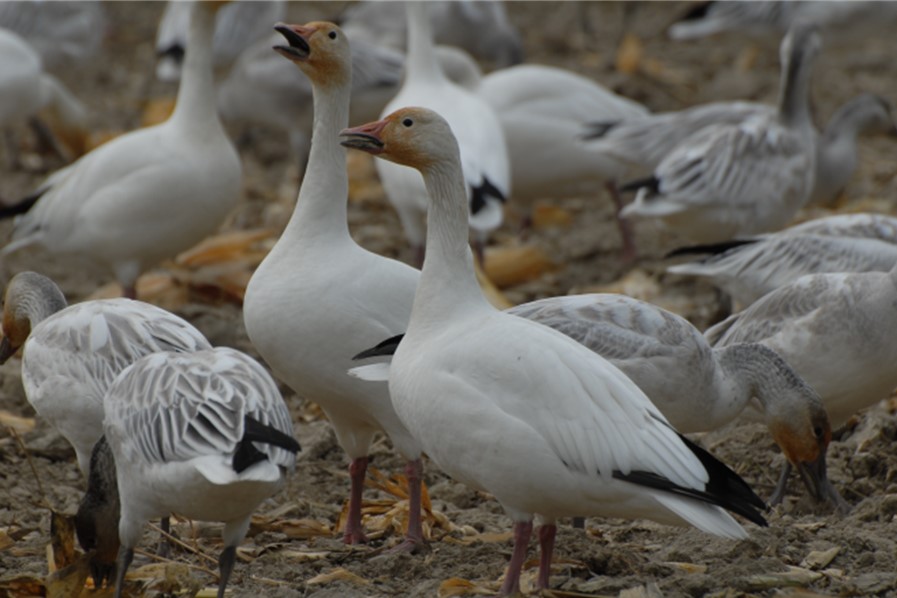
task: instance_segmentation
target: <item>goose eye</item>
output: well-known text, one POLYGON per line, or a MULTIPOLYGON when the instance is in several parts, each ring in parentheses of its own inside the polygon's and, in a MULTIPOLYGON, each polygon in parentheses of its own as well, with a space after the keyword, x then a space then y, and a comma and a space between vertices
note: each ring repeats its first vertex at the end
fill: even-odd
POLYGON ((413 120, 410 118, 405 118, 402 122, 402 124, 406 127, 411 127, 413 124, 413 120))
POLYGON ((333 40, 335 40, 337 37, 337 33, 334 31, 330 31, 328 35, 329 38, 333 40))
POLYGON ((819 439, 823 438, 824 434, 823 428, 819 427, 815 427, 817 428, 814 428, 814 432, 815 436, 819 439))

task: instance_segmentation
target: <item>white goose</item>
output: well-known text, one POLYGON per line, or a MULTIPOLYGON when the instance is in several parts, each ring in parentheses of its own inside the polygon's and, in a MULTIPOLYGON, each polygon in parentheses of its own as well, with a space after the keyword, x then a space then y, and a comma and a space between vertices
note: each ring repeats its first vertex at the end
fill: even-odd
POLYGON ((838 426, 859 410, 887 397, 897 386, 897 345, 893 341, 893 333, 897 326, 897 264, 888 272, 810 274, 770 292, 741 312, 733 315, 707 330, 704 334, 715 347, 744 342, 760 342, 774 350, 821 396, 833 426, 838 426))
MULTIPOLYGON (((438 44, 460 48, 482 61, 490 62, 497 68, 505 67, 522 62, 524 52, 521 36, 508 18, 503 0, 468 2, 427 0, 430 10, 430 23, 434 31, 434 41, 438 44)), ((340 17, 341 26, 353 42, 365 41, 401 51, 407 48, 407 35, 408 23, 403 17, 403 7, 401 2, 383 2, 376 0, 365 0, 351 4, 340 17)))
POLYGON ((815 174, 815 133, 809 112, 809 90, 810 68, 820 48, 820 37, 812 28, 796 26, 781 44, 782 79, 778 109, 774 115, 755 115, 736 125, 713 125, 700 130, 663 159, 649 179, 626 185, 620 189, 639 189, 635 201, 622 210, 623 217, 637 216, 657 219, 681 237, 695 243, 713 243, 744 235, 755 234, 783 228, 810 197, 815 174))
POLYGON ((673 253, 709 252, 712 254, 695 262, 679 264, 666 268, 671 273, 704 278, 728 294, 739 308, 745 308, 773 290, 796 281, 799 277, 808 274, 843 272, 888 272, 897 262, 897 218, 878 214, 844 214, 818 219, 774 233, 713 246, 701 246, 679 250, 673 253))
POLYGON ((109 266, 128 297, 135 297, 135 281, 145 269, 190 247, 217 230, 236 203, 241 191, 241 165, 236 152, 223 129, 216 112, 212 72, 211 39, 217 2, 195 2, 190 31, 190 45, 174 114, 163 124, 125 134, 99 147, 53 176, 22 207, 35 203, 16 223, 12 242, 3 249, 0 256, 36 243, 55 254, 78 254, 109 266))
MULTIPOLYGON (((213 61, 216 66, 232 64, 244 51, 269 34, 271 25, 285 18, 286 3, 281 0, 251 1, 236 0, 221 8, 216 17, 212 42, 213 61)), ((155 44, 157 57, 156 76, 163 81, 176 81, 180 79, 184 57, 188 44, 189 28, 192 0, 168 1, 159 23, 155 44)))
POLYGON ((83 136, 86 132, 87 111, 82 104, 62 83, 49 73, 45 72, 41 56, 27 41, 11 30, 0 28, 0 129, 22 123, 45 108, 52 110, 69 134, 83 136))
POLYGON ((81 302, 67 307, 65 297, 52 280, 33 272, 22 272, 12 278, 6 288, 3 312, 3 338, 0 342, 0 363, 4 363, 22 347, 22 381, 27 399, 39 416, 53 425, 75 450, 79 467, 84 475, 88 474, 91 450, 102 434, 103 396, 118 373, 142 356, 159 351, 191 352, 211 347, 201 333, 186 321, 154 305, 122 298, 81 302))
MULTIPOLYGON (((448 119, 459 140, 469 194, 470 224, 478 257, 482 258, 483 248, 489 233, 502 224, 504 201, 509 197, 511 180, 508 152, 500 122, 491 107, 474 93, 451 82, 441 69, 434 49, 427 4, 419 2, 407 2, 406 7, 409 30, 405 80, 399 93, 386 105, 383 115, 401 106, 412 105, 424 106, 438 111, 448 119)), ((377 170, 387 196, 398 213, 406 236, 415 251, 418 264, 422 258, 425 236, 425 218, 427 207, 427 193, 419 174, 412 169, 384 161, 376 161, 377 170)))
POLYGON ((708 454, 680 437, 637 386, 615 367, 566 336, 541 325, 500 312, 489 304, 478 287, 467 239, 467 201, 459 148, 448 123, 433 111, 420 108, 401 109, 381 121, 343 131, 343 144, 419 169, 430 193, 426 257, 406 337, 398 348, 390 368, 389 385, 394 408, 431 457, 446 473, 473 487, 493 493, 515 522, 515 548, 500 594, 516 592, 535 514, 542 518, 539 586, 548 587, 556 517, 578 515, 645 517, 668 523, 693 526, 729 538, 745 538, 746 533, 719 503, 761 524, 765 521, 755 509, 764 505, 739 477, 708 454))
POLYGON ((113 548, 120 539, 115 579, 115 598, 122 596, 126 572, 147 520, 176 513, 198 520, 223 522, 224 548, 219 559, 220 576, 217 598, 222 598, 236 559, 236 547, 247 533, 254 509, 283 486, 286 473, 293 471, 299 445, 294 438, 290 415, 273 379, 254 359, 232 348, 217 348, 188 353, 160 352, 140 358, 117 377, 106 393, 104 435, 93 454, 89 486, 75 520, 81 543, 86 549, 113 548))
POLYGON ((347 37, 334 24, 317 22, 302 26, 276 26, 289 45, 274 48, 297 65, 313 83, 315 120, 308 166, 293 215, 281 237, 250 279, 244 302, 244 319, 248 336, 274 373, 302 397, 320 404, 335 430, 338 442, 350 458, 351 487, 348 518, 344 538, 347 543, 364 542, 361 514, 361 500, 370 443, 377 430, 386 432, 398 452, 409 460, 407 469, 412 490, 409 527, 404 546, 412 547, 422 541, 420 514, 420 447, 394 412, 386 384, 372 385, 346 375, 354 352, 406 329, 419 273, 416 269, 362 249, 350 236, 347 221, 348 187, 345 150, 339 145, 338 132, 348 124, 351 83, 351 53, 347 37))

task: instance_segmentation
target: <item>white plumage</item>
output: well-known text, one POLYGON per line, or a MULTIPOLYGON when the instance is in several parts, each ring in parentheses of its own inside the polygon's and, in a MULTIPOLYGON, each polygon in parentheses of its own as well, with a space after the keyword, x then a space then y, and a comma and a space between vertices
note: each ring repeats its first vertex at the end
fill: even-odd
POLYGON ((22 381, 27 399, 39 416, 56 428, 74 447, 81 472, 87 475, 93 446, 103 433, 103 396, 115 377, 126 367, 141 357, 159 351, 191 352, 211 348, 204 336, 185 320, 152 305, 127 299, 113 299, 89 301, 66 307, 64 296, 50 279, 32 272, 24 272, 15 276, 7 286, 4 308, 4 336, 0 351, 0 360, 4 361, 22 346, 22 381))
POLYGON ((37 192, 38 202, 16 222, 12 242, 3 249, 4 254, 35 243, 56 254, 78 254, 108 266, 129 297, 134 297, 137 277, 146 269, 189 248, 217 230, 236 203, 241 191, 241 167, 238 155, 226 135, 216 113, 211 60, 211 38, 215 12, 213 3, 195 2, 189 51, 175 111, 167 121, 154 127, 134 131, 106 143, 50 177, 37 192))
MULTIPOLYGON (((516 592, 534 514, 543 518, 547 530, 539 535, 544 547, 538 585, 547 587, 555 518, 573 515, 647 517, 668 523, 687 524, 730 538, 743 538, 746 532, 724 511, 705 492, 718 483, 710 477, 721 472, 681 439, 653 404, 621 371, 563 334, 496 310, 486 301, 478 287, 467 242, 466 194, 458 147, 448 123, 432 111, 408 107, 379 122, 343 131, 344 144, 420 169, 430 195, 426 257, 408 329, 390 367, 389 388, 396 411, 432 459, 450 475, 471 486, 492 493, 515 521, 515 550, 501 594, 516 592), (650 488, 638 484, 638 480, 658 482, 650 488), (680 488, 679 496, 662 489, 680 488)), ((727 469, 726 477, 741 488, 746 504, 763 504, 727 469)), ((740 513, 755 513, 752 506, 740 513)))
MULTIPOLYGON (((419 273, 411 267, 365 250, 350 237, 347 220, 348 185, 345 150, 339 146, 338 132, 348 124, 352 61, 348 40, 340 28, 328 23, 311 23, 306 26, 277 26, 290 45, 276 48, 297 64, 312 82, 314 94, 314 131, 308 167, 293 214, 282 236, 249 281, 244 302, 244 320, 249 338, 275 373, 303 398, 319 403, 333 426, 339 443, 351 460, 351 491, 345 541, 358 542, 365 540, 361 523, 361 496, 369 447, 375 432, 384 430, 399 453, 413 462, 412 480, 419 475, 419 445, 396 416, 385 384, 371 385, 346 375, 355 352, 406 329, 419 273)), ((420 542, 420 524, 409 525, 409 540, 420 542)), ((411 508, 412 516, 419 515, 419 509, 411 508)))
MULTIPOLYGON (((219 562, 221 571, 218 596, 222 597, 234 563, 236 547, 248 531, 251 515, 258 505, 282 487, 286 473, 293 471, 298 444, 294 439, 290 415, 273 379, 254 359, 232 348, 215 348, 187 354, 163 352, 147 355, 126 368, 110 386, 103 401, 106 412, 104 424, 105 442, 99 443, 95 454, 108 449, 115 461, 114 482, 110 479, 113 472, 96 470, 78 517, 82 522, 98 516, 89 506, 104 497, 114 500, 116 482, 121 514, 117 529, 121 544, 117 566, 115 597, 122 596, 124 577, 146 521, 176 512, 196 520, 223 522, 224 549, 219 562)), ((98 538, 115 532, 103 518, 93 520, 98 538)))
MULTIPOLYGON (((404 83, 398 94, 385 106, 384 115, 402 106, 411 105, 428 107, 445 115, 459 141, 465 178, 469 189, 470 226, 473 230, 475 245, 480 254, 490 232, 499 227, 503 220, 504 203, 511 193, 511 175, 507 148, 501 125, 494 110, 476 94, 451 82, 442 71, 435 54, 426 3, 408 2, 406 6, 409 34, 404 83)), ((413 170, 392 163, 377 161, 377 170, 388 198, 398 212, 406 236, 420 259, 425 239, 425 218, 428 200, 425 188, 419 174, 413 170)))

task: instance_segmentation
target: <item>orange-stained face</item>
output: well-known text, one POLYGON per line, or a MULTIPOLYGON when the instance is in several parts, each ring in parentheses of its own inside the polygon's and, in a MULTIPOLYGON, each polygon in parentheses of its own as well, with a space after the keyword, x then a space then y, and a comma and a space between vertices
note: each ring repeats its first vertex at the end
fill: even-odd
POLYGON ((796 466, 805 463, 815 462, 824 454, 831 440, 831 427, 825 412, 805 418, 800 418, 796 421, 777 421, 769 424, 769 429, 775 441, 779 445, 789 462, 796 466))
POLYGON ((433 111, 423 108, 409 107, 397 110, 382 120, 342 131, 343 145, 364 151, 399 164, 419 169, 423 169, 448 158, 447 152, 458 152, 457 146, 448 123, 433 111))
POLYGON ((316 21, 303 25, 290 25, 279 22, 274 29, 283 35, 288 45, 275 46, 275 50, 298 65, 312 81, 320 85, 347 83, 351 75, 351 52, 347 38, 339 27, 329 22, 316 21))

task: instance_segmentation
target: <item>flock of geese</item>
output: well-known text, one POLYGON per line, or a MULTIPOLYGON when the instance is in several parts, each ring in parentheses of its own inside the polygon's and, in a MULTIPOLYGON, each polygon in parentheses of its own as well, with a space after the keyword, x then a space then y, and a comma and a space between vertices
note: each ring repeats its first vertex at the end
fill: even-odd
MULTIPOLYGON (((897 327, 897 219, 871 214, 827 217, 782 230, 808 202, 831 202, 855 170, 858 133, 896 130, 888 101, 867 93, 848 102, 819 133, 810 116, 810 74, 821 47, 820 22, 794 18, 781 45, 782 74, 778 105, 715 103, 659 115, 574 73, 551 67, 518 64, 523 50, 499 3, 444 3, 434 17, 426 3, 407 3, 407 28, 398 4, 359 3, 342 23, 273 24, 283 17, 283 3, 171 3, 159 29, 159 77, 180 79, 176 108, 167 121, 111 140, 53 174, 25 201, 2 210, 17 217, 3 255, 39 244, 52 254, 85 256, 109 267, 126 297, 69 304, 53 280, 34 272, 18 272, 5 288, 0 362, 21 351, 22 380, 29 403, 72 444, 89 486, 75 520, 96 584, 113 583, 118 598, 146 521, 175 514, 224 523, 218 596, 222 597, 254 509, 283 486, 299 451, 289 412, 272 376, 256 359, 233 349, 214 346, 181 317, 134 299, 140 274, 216 232, 241 197, 241 161, 218 115, 279 127, 306 166, 296 206, 283 234, 250 279, 243 307, 246 334, 274 377, 322 408, 351 464, 345 543, 363 543, 362 496, 372 439, 383 431, 407 463, 411 512, 405 538, 392 550, 413 551, 424 543, 421 519, 422 454, 455 479, 494 496, 514 523, 514 548, 500 594, 515 594, 536 518, 541 551, 538 585, 547 588, 558 518, 592 516, 644 518, 735 539, 749 535, 731 513, 762 526, 767 505, 738 475, 682 434, 717 429, 744 415, 762 420, 787 460, 770 504, 781 502, 791 470, 796 470, 811 496, 845 513, 850 507, 827 478, 826 457, 833 430, 858 410, 888 396, 897 384, 897 346, 890 337, 890 321, 897 327), (703 333, 682 317, 644 301, 608 294, 549 297, 500 312, 485 299, 475 271, 490 233, 502 223, 506 202, 589 193, 607 189, 620 209, 619 221, 629 259, 637 252, 626 219, 651 218, 694 246, 678 251, 703 257, 669 268, 675 274, 705 278, 730 295, 741 310, 703 333), (421 269, 368 251, 348 234, 346 147, 375 156, 378 173, 421 269), (435 45, 438 39, 459 45, 501 68, 488 75, 464 52, 435 45), (470 35, 457 19, 485 22, 493 35, 470 35), (216 60, 232 63, 229 76, 215 89, 216 60), (620 192, 638 192, 624 208, 620 192), (383 22, 377 35, 361 27, 383 22)), ((51 101, 77 112, 78 102, 53 78, 24 26, 0 9, 0 107, 0 126, 22 121, 51 101)), ((680 24, 670 34, 685 37, 722 30, 705 19, 702 28, 680 24)))

